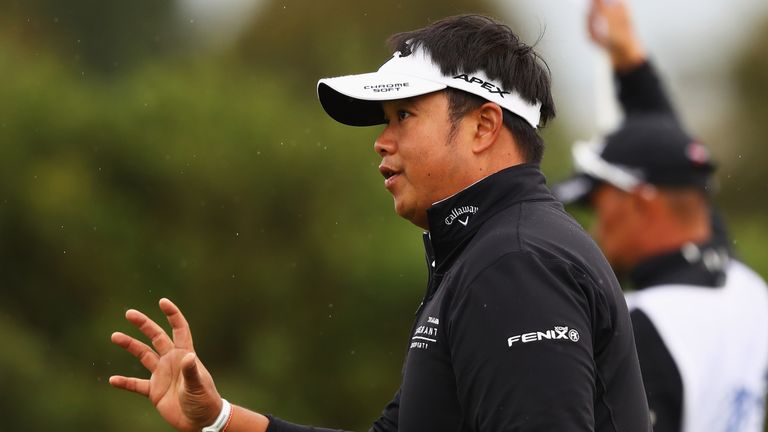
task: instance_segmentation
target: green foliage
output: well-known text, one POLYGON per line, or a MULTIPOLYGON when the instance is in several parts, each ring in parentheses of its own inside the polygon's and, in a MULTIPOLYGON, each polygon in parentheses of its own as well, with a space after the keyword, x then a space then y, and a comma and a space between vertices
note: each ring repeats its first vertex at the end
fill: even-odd
MULTIPOLYGON (((121 317, 127 308, 138 308, 158 319, 157 299, 167 295, 183 308, 192 326, 199 354, 216 376, 219 390, 233 401, 298 421, 365 431, 397 387, 407 333, 425 281, 420 231, 393 215, 390 195, 383 189, 372 144, 378 130, 339 126, 324 115, 314 95, 314 81, 321 76, 371 69, 388 56, 383 40, 389 33, 421 26, 438 17, 463 12, 488 12, 488 7, 465 1, 367 5, 348 1, 314 2, 286 1, 270 3, 238 45, 226 54, 204 53, 198 58, 157 55, 182 48, 173 33, 170 2, 35 2, 12 1, 0 21, 0 257, 0 387, 3 429, 33 431, 63 430, 146 431, 169 430, 145 399, 109 388, 106 380, 110 374, 147 375, 135 359, 108 342, 112 330, 138 335, 121 317), (77 39, 94 45, 90 48, 65 48, 77 39)), ((765 226, 748 218, 734 231, 738 249, 758 267, 765 226)), ((548 146, 544 167, 557 180, 568 170, 566 141, 556 129, 547 132, 548 146)))
POLYGON ((750 43, 744 47, 739 60, 733 68, 734 85, 737 96, 737 111, 734 116, 731 127, 727 132, 726 139, 733 140, 727 143, 727 158, 730 164, 721 171, 722 190, 721 198, 728 206, 739 209, 743 213, 749 212, 760 216, 763 221, 768 213, 768 207, 763 199, 754 199, 763 196, 768 192, 768 172, 765 168, 768 157, 764 138, 768 135, 768 124, 765 120, 768 116, 768 79, 768 21, 765 21, 750 43))
POLYGON ((453 0, 410 2, 365 2, 345 0, 310 1, 306 0, 282 0, 270 2, 260 17, 241 39, 236 49, 251 66, 260 68, 267 67, 280 76, 296 78, 296 87, 302 91, 313 91, 314 82, 305 77, 336 76, 359 72, 367 72, 380 65, 392 53, 385 42, 391 34, 421 27, 446 16, 467 13, 493 14, 494 10, 485 1, 453 0))
POLYGON ((56 0, 3 0, 3 13, 0 17, 0 35, 9 35, 22 42, 32 51, 55 51, 61 59, 82 71, 105 76, 127 72, 140 63, 159 54, 168 54, 173 49, 177 51, 180 47, 179 30, 174 14, 176 2, 172 0, 137 0, 127 1, 69 0, 64 2, 56 0))
POLYGON ((217 374, 221 391, 244 403, 313 420, 357 427, 372 419, 397 385, 404 338, 424 280, 419 231, 392 215, 391 200, 382 185, 372 144, 376 130, 346 128, 325 119, 313 93, 294 98, 283 90, 289 86, 270 74, 247 72, 230 63, 183 62, 149 66, 107 84, 86 79, 47 56, 31 56, 10 46, 0 51, 0 68, 15 70, 0 86, 0 242, 0 333, 12 348, 0 354, 2 395, 0 399, 6 427, 24 430, 48 430, 54 423, 61 429, 136 430, 136 418, 145 430, 164 430, 148 404, 133 395, 118 394, 105 383, 110 373, 146 375, 128 355, 108 344, 111 330, 134 332, 121 318, 126 307, 139 307, 157 317, 156 299, 167 295, 183 306, 193 326, 201 355, 217 374))

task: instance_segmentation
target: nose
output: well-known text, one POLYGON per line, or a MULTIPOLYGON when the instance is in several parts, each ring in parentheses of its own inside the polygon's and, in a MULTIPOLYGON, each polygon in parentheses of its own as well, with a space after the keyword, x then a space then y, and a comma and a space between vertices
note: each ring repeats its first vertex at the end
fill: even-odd
POLYGON ((396 141, 389 125, 380 133, 374 144, 374 151, 382 157, 393 154, 396 148, 396 141))

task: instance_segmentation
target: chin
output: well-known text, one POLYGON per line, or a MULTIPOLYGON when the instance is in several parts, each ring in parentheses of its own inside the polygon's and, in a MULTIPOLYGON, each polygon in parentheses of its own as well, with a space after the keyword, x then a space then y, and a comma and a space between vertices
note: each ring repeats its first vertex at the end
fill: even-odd
POLYGON ((408 209, 398 208, 400 207, 395 206, 395 211, 398 216, 409 221, 413 221, 415 215, 413 211, 408 209))
POLYGON ((402 218, 423 229, 428 230, 428 225, 426 215, 426 211, 422 211, 420 212, 416 209, 412 207, 407 207, 400 205, 395 200, 395 212, 402 218))

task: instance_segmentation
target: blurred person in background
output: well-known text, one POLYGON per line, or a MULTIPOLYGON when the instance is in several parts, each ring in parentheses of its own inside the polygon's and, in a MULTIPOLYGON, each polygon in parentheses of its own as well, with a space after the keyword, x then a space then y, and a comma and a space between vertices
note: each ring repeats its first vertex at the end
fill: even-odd
MULTIPOLYGON (((374 431, 435 432, 456 431, 650 431, 650 421, 627 307, 617 280, 599 249, 549 191, 539 167, 544 145, 536 130, 554 116, 548 70, 532 48, 522 43, 510 28, 484 16, 449 17, 422 29, 394 35, 390 42, 395 55, 375 73, 319 80, 317 93, 326 112, 340 123, 358 126, 385 125, 373 148, 382 159, 379 169, 393 198, 396 213, 426 231, 424 237, 429 275, 424 301, 419 306, 409 342, 400 388, 370 429, 374 431)), ((151 347, 125 333, 113 333, 112 341, 134 355, 151 374, 150 379, 116 376, 109 378, 113 386, 147 396, 167 422, 179 431, 229 431, 311 432, 329 430, 299 425, 230 404, 219 395, 213 380, 194 351, 189 325, 178 308, 165 298, 159 303, 172 328, 172 337, 143 313, 130 309, 125 317, 151 341, 151 347)))
POLYGON ((656 432, 762 431, 768 362, 768 289, 760 276, 729 255, 727 238, 717 216, 713 218, 711 199, 714 165, 706 148, 688 135, 678 119, 638 36, 633 30, 627 5, 621 1, 593 0, 587 23, 592 40, 609 54, 619 88, 618 97, 626 116, 618 129, 593 143, 577 143, 572 150, 577 176, 552 187, 563 203, 587 202, 595 212, 593 234, 617 274, 635 290, 627 294, 643 378, 654 428, 656 432))

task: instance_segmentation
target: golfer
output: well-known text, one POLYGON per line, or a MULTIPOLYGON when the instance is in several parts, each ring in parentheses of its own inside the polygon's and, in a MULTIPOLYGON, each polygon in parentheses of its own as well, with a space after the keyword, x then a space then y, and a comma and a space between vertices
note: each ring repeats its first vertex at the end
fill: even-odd
MULTIPOLYGON (((422 29, 394 35, 390 41, 394 54, 377 72, 319 80, 318 95, 323 108, 335 121, 354 126, 383 126, 373 148, 382 159, 379 168, 385 188, 392 194, 396 213, 422 229, 429 274, 427 286, 410 334, 400 387, 369 430, 377 432, 516 431, 650 431, 650 421, 627 307, 615 276, 596 245, 552 195, 539 168, 544 145, 537 131, 554 116, 548 69, 530 46, 525 45, 509 27, 484 16, 448 17, 422 29)), ((185 431, 311 432, 329 430, 298 425, 231 404, 220 396, 208 371, 195 355, 188 323, 174 304, 164 298, 159 304, 171 323, 173 338, 142 313, 130 309, 125 316, 151 341, 152 346, 119 332, 111 339, 135 356, 151 373, 150 379, 112 376, 111 385, 147 396, 172 427, 185 431)))

